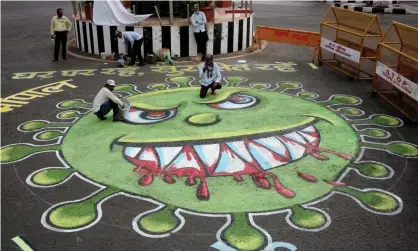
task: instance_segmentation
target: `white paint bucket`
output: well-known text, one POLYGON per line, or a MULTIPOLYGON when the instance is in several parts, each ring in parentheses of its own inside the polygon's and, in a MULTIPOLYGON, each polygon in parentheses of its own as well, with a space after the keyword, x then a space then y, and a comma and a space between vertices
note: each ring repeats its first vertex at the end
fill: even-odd
POLYGON ((124 104, 124 105, 123 111, 125 112, 129 111, 130 107, 131 109, 131 104, 129 100, 125 98, 121 100, 124 104))

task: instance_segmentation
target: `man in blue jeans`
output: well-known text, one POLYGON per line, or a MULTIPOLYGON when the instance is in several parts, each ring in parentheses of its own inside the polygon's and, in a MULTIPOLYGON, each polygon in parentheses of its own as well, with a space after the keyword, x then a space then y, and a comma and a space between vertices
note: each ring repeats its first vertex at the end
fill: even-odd
POLYGON ((113 109, 113 122, 121 121, 125 121, 120 110, 119 106, 124 107, 124 103, 114 94, 112 92, 115 86, 115 81, 109 79, 105 85, 98 93, 95 98, 93 102, 93 113, 101 120, 106 120, 105 115, 109 113, 113 109))
POLYGON ((130 66, 134 65, 136 60, 137 56, 139 61, 139 66, 143 66, 144 64, 144 60, 141 53, 141 47, 143 43, 143 39, 144 40, 142 35, 136 32, 130 31, 125 31, 123 32, 119 31, 115 31, 115 36, 119 38, 124 40, 125 44, 125 48, 126 54, 128 54, 131 59, 130 66))

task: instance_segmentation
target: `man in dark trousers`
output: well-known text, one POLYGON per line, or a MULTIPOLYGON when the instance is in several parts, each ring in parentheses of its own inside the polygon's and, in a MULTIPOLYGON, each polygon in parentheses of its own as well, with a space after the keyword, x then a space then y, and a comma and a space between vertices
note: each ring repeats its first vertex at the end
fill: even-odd
POLYGON ((202 55, 202 61, 206 60, 205 59, 206 53, 206 49, 207 41, 209 40, 206 29, 206 25, 207 21, 204 12, 199 11, 199 7, 196 3, 194 6, 194 12, 190 18, 190 21, 193 27, 194 33, 195 38, 197 46, 197 53, 202 55))
POLYGON ((141 53, 141 47, 143 43, 143 39, 144 40, 142 35, 136 32, 130 31, 126 31, 122 32, 120 31, 116 31, 115 34, 118 38, 123 39, 125 43, 125 47, 126 53, 130 55, 129 56, 131 59, 130 66, 134 65, 136 60, 137 56, 139 61, 139 66, 143 66, 144 64, 144 60, 141 53))
POLYGON ((105 115, 109 113, 113 109, 113 122, 121 121, 125 121, 119 107, 120 106, 123 110, 124 104, 113 92, 116 84, 114 80, 109 79, 103 88, 102 87, 94 99, 92 109, 93 113, 101 120, 106 120, 105 115))
POLYGON ((67 35, 70 30, 71 32, 72 25, 71 21, 65 16, 63 16, 63 9, 58 7, 57 11, 57 15, 52 18, 51 23, 50 31, 51 33, 51 38, 55 40, 54 54, 54 58, 53 62, 59 61, 58 60, 58 56, 60 48, 60 44, 62 48, 62 57, 65 61, 66 59, 66 53, 67 35))

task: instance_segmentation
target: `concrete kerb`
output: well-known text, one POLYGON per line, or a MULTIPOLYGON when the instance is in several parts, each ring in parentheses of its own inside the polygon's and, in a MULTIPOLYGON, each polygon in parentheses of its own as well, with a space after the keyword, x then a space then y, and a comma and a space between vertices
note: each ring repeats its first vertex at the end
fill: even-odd
POLYGON ((406 8, 405 8, 390 6, 386 8, 380 7, 366 7, 358 5, 334 3, 331 5, 342 8, 356 11, 366 13, 378 13, 399 14, 418 14, 414 12, 406 8))
MULTIPOLYGON (((67 48, 67 53, 72 56, 77 58, 89 60, 102 62, 109 63, 115 63, 115 61, 96 58, 80 55, 77 53, 72 52, 69 48, 69 45, 73 42, 75 42, 75 38, 74 38, 69 41, 68 41, 66 46, 67 48)), ((248 52, 241 55, 237 55, 231 56, 226 55, 225 57, 223 56, 217 57, 215 54, 214 59, 215 59, 219 61, 244 57, 258 53, 262 51, 266 48, 268 44, 267 41, 263 41, 262 48, 258 50, 252 52, 248 52)), ((176 64, 180 64, 189 63, 192 61, 188 60, 183 60, 181 61, 175 61, 176 64)))

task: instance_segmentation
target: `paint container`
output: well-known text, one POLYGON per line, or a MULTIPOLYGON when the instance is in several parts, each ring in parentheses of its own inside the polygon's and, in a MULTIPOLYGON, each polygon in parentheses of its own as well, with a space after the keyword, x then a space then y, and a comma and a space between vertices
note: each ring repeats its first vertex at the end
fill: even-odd
POLYGON ((129 111, 130 107, 131 109, 131 104, 129 100, 125 98, 121 100, 124 104, 124 105, 123 111, 125 112, 129 111))

